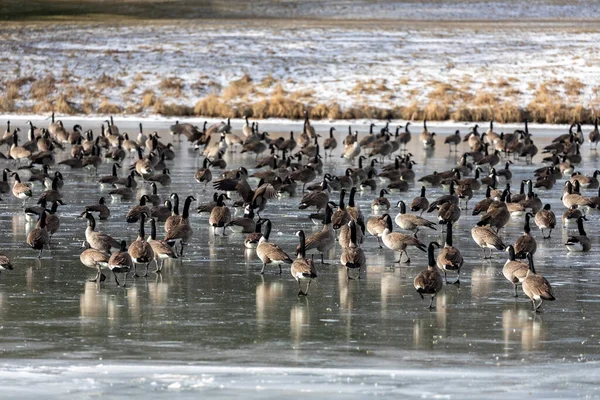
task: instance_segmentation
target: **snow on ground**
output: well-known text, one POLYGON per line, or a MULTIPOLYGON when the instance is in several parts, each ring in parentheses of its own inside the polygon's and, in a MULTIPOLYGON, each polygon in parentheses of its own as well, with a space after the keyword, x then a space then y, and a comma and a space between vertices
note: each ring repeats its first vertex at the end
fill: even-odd
MULTIPOLYGON (((470 93, 489 92, 501 100, 506 99, 525 107, 531 100, 539 83, 558 82, 556 89, 565 102, 592 107, 599 103, 599 57, 600 28, 591 23, 507 24, 415 24, 403 22, 394 25, 316 24, 266 22, 187 22, 114 26, 77 24, 8 26, 0 28, 0 69, 4 72, 0 80, 6 90, 11 80, 28 77, 38 80, 52 74, 56 79, 57 94, 68 90, 68 100, 80 105, 84 99, 97 105, 102 100, 127 107, 140 104, 143 94, 149 90, 164 101, 193 107, 198 100, 210 94, 221 95, 231 82, 247 74, 256 86, 252 92, 225 99, 234 104, 258 100, 271 94, 276 85, 260 85, 264 79, 272 76, 286 92, 310 104, 336 102, 342 107, 358 107, 366 104, 381 108, 415 104, 424 107, 433 99, 432 94, 441 83, 470 93), (564 96, 561 82, 581 82, 581 94, 573 97, 564 96), (181 79, 181 91, 159 85, 166 78, 181 79), (98 80, 104 74, 117 80, 114 87, 99 84, 98 80)), ((14 111, 27 112, 38 102, 30 91, 31 82, 20 88, 14 111)), ((138 108, 136 113, 149 114, 152 110, 138 108)))

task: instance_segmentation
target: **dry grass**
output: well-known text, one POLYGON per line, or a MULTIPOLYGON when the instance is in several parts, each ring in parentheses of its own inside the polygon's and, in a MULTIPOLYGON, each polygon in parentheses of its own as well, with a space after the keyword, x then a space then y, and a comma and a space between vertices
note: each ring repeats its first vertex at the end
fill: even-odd
POLYGON ((20 87, 14 83, 9 85, 5 92, 5 97, 9 100, 15 100, 19 98, 20 96, 20 87))
POLYGON ((9 98, 9 97, 5 95, 1 97, 0 98, 0 111, 5 112, 12 112, 16 111, 15 108, 15 104, 14 100, 9 98))
POLYGON ((111 88, 123 87, 124 85, 123 81, 119 79, 103 73, 96 81, 96 86, 100 89, 102 90, 107 88, 111 88))
POLYGON ((569 78, 563 85, 565 92, 568 96, 580 96, 582 92, 586 85, 580 80, 577 78, 569 78))
POLYGON ((195 115, 211 117, 234 117, 235 113, 233 109, 219 98, 218 96, 214 95, 209 95, 202 99, 197 102, 194 108, 194 113, 195 115))
POLYGON ((478 92, 475 96, 472 102, 473 105, 477 107, 488 106, 493 106, 497 104, 498 100, 495 94, 488 92, 478 92))
POLYGON ((229 86, 224 89, 222 93, 223 99, 227 101, 236 100, 242 100, 248 98, 249 95, 255 92, 255 89, 252 78, 248 75, 244 74, 241 78, 230 82, 229 86))
POLYGON ((71 102, 69 102, 65 94, 61 94, 56 100, 54 106, 54 110, 52 110, 61 114, 76 114, 78 111, 71 102))
POLYGON ((270 74, 263 78, 263 79, 258 86, 262 88, 269 88, 279 82, 270 74))
POLYGON ((150 89, 148 89, 142 93, 142 103, 141 105, 143 109, 145 109, 151 107, 155 104, 156 100, 156 96, 154 91, 150 89))
POLYGON ((163 79, 159 82, 158 87, 164 94, 174 96, 176 97, 181 96, 182 91, 184 87, 183 81, 179 78, 175 77, 168 77, 163 79))
POLYGON ((31 93, 32 97, 38 101, 43 101, 51 96, 56 90, 56 80, 53 74, 47 74, 45 77, 34 82, 31 87, 31 93))
POLYGON ((96 111, 100 114, 120 114, 123 110, 123 108, 115 104, 110 102, 106 98, 101 101, 101 102, 96 111))

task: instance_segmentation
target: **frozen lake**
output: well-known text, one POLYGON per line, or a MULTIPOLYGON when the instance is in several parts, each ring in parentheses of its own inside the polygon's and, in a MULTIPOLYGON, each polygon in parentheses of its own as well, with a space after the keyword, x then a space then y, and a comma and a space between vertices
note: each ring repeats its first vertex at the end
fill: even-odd
MULTIPOLYGON (((567 230, 557 229, 549 240, 543 240, 537 227, 531 227, 537 240, 536 269, 552 283, 557 301, 544 303, 542 314, 534 314, 522 291, 516 300, 501 271, 507 255, 496 252, 491 260, 481 260, 481 251, 472 240, 470 230, 480 217, 463 213, 454 230, 455 243, 465 258, 460 287, 448 284, 437 297, 437 308, 430 312, 413 288, 413 278, 428 265, 425 254, 409 248, 412 264, 393 265, 398 255, 387 249, 380 250, 370 235, 363 246, 367 256, 368 271, 361 281, 349 281, 339 263, 339 244, 329 256, 330 266, 317 265, 318 276, 307 298, 297 298, 297 285, 286 268, 280 277, 273 266, 260 276, 261 263, 253 251, 245 251, 241 233, 214 239, 209 233, 208 216, 193 213, 190 219, 194 230, 193 245, 187 247, 183 261, 167 262, 162 275, 134 279, 128 289, 116 287, 110 278, 100 286, 86 281, 95 275, 78 261, 86 223, 75 217, 102 195, 95 178, 84 171, 59 168, 65 176, 64 201, 68 204, 60 209, 61 229, 54 237, 52 249, 37 261, 36 252, 24 246, 28 226, 18 200, 7 193, 0 204, 0 247, 13 261, 15 271, 5 271, 0 278, 0 380, 5 398, 19 398, 158 397, 171 390, 182 396, 277 398, 288 396, 359 398, 371 396, 439 398, 524 397, 569 398, 600 395, 598 386, 600 346, 597 335, 600 298, 596 292, 599 241, 597 216, 592 217, 586 228, 594 246, 588 254, 568 255, 564 246, 567 230)), ((261 215, 274 221, 271 239, 292 255, 297 243, 296 230, 316 231, 305 210, 298 211, 299 196, 273 201, 261 215)), ((177 159, 169 164, 172 175, 171 187, 158 187, 163 198, 176 191, 181 198, 193 193, 199 203, 210 201, 213 191, 205 191, 192 179, 200 159, 186 141, 175 145, 177 159)), ((458 160, 443 143, 443 136, 455 130, 450 125, 429 126, 440 135, 435 152, 426 154, 415 140, 422 127, 414 125, 409 150, 414 155, 416 175, 449 169, 458 160)), ((137 224, 125 224, 123 217, 134 202, 110 203, 111 219, 98 222, 98 229, 129 242, 137 237, 137 224)), ((564 209, 560 200, 562 185, 559 181, 551 191, 537 191, 543 202, 551 204, 559 219, 564 209)), ((598 157, 586 144, 579 170, 590 175, 600 167, 598 157)), ((565 128, 530 129, 539 149, 565 128)), ((501 236, 511 244, 522 234, 522 220, 511 219, 501 236)), ((302 129, 300 124, 263 124, 273 137, 302 129)), ((515 192, 521 179, 530 178, 532 168, 520 162, 512 165, 515 192)), ((226 155, 228 168, 254 164, 252 156, 236 153, 226 155)), ((348 164, 339 158, 339 148, 324 170, 341 176, 348 164)), ((356 197, 366 218, 370 217, 375 192, 356 197)), ((168 122, 147 121, 145 131, 159 130, 163 140, 168 140, 168 122)), ((409 192, 388 196, 393 206, 400 198, 409 201, 417 195, 421 186, 413 183, 409 192)), ((443 240, 437 231, 419 231, 421 241, 443 240)), ((122 131, 137 132, 137 121, 116 122, 122 131)), ((99 132, 99 122, 82 121, 83 128, 99 132)), ((430 201, 446 191, 441 188, 427 189, 430 201)), ((99 175, 110 174, 111 163, 104 163, 99 175)), ((337 126, 341 141, 347 131, 347 124, 337 126)), ((329 124, 315 124, 324 137, 329 124)), ((469 206, 484 197, 483 189, 476 194, 469 206)), ((140 184, 136 198, 151 188, 140 184)), ((12 122, 25 131, 24 120, 12 122)), ((360 132, 366 132, 368 125, 355 125, 360 132)), ((43 128, 48 120, 33 122, 43 128)), ((337 202, 339 194, 335 191, 330 198, 337 202)), ((37 185, 34 198, 42 192, 37 185)), ((540 166, 540 154, 533 161, 540 166)), ((124 162, 122 175, 130 165, 124 162)), ((239 122, 233 128, 239 134, 239 122)))

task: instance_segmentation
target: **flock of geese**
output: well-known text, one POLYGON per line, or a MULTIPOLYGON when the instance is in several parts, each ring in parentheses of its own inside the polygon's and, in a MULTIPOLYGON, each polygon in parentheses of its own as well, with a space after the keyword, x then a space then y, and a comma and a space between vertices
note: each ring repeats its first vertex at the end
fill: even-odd
MULTIPOLYGON (((97 178, 99 201, 80 210, 79 218, 86 223, 81 263, 97 272, 93 280, 99 283, 107 279, 102 270, 111 270, 116 284, 126 286, 129 274, 148 276, 150 265, 159 274, 166 259, 182 259, 185 248, 234 233, 243 234, 243 247, 254 250, 262 263, 261 275, 267 268, 287 266, 298 285, 298 296, 307 296, 312 281, 318 276, 314 254, 325 264, 325 257, 338 243, 342 250, 339 260, 349 279, 360 279, 367 267, 363 245, 367 235, 374 236, 379 246, 400 254, 397 263, 410 263, 413 251, 427 252, 427 267, 414 278, 414 288, 421 297, 430 296, 429 310, 434 308, 434 298, 447 282, 447 273, 456 274, 455 284, 460 284, 460 272, 465 260, 453 243, 453 226, 467 212, 481 217, 470 234, 487 259, 497 250, 509 255, 502 271, 517 296, 519 285, 537 312, 545 300, 555 300, 551 284, 533 267, 537 244, 531 230, 532 222, 541 230, 542 240, 549 239, 558 222, 554 211, 541 194, 564 180, 562 228, 577 228, 577 234, 570 234, 564 248, 571 252, 588 252, 592 246, 584 228, 588 215, 600 206, 600 196, 586 196, 583 191, 599 189, 598 170, 587 176, 576 168, 582 161, 581 148, 588 139, 594 151, 600 139, 597 118, 594 129, 585 136, 578 122, 544 148, 537 147, 525 121, 524 127, 511 133, 496 133, 492 120, 484 133, 476 124, 463 139, 459 131, 443 140, 449 152, 458 152, 459 146, 468 146, 468 151, 457 155, 458 163, 443 171, 433 171, 418 178, 412 166, 416 164, 406 145, 412 140, 418 141, 421 151, 430 152, 436 147, 436 134, 428 129, 426 120, 419 135, 410 133, 410 122, 393 129, 388 121, 381 129, 371 124, 369 133, 361 138, 350 126, 346 137, 338 143, 333 127, 324 135, 317 133, 306 114, 301 132, 273 138, 248 119, 236 133, 229 121, 201 127, 177 122, 169 128, 174 142, 181 142, 183 135, 199 155, 201 168, 189 173, 198 184, 190 192, 211 190, 212 201, 191 206, 197 201, 193 194, 184 197, 182 213, 177 192, 163 200, 157 191, 171 184, 170 169, 178 162, 174 145, 161 142, 158 133, 145 134, 141 123, 136 137, 120 131, 111 118, 103 122, 96 133, 77 124, 70 130, 53 116, 48 126, 39 128, 28 122, 27 141, 20 141, 20 129, 7 124, 0 146, 6 145, 7 154, 0 153, 6 164, 0 183, 0 193, 10 194, 20 201, 13 207, 22 208, 27 220, 36 223, 27 235, 26 244, 41 256, 60 227, 59 207, 64 205, 62 191, 69 186, 70 170, 87 169, 97 178), (265 214, 277 215, 278 198, 299 196, 298 209, 322 228, 311 234, 297 229, 298 245, 291 253, 271 240, 272 222, 265 214), (118 221, 139 226, 137 239, 128 243, 97 230, 96 220, 114 218, 106 199, 137 203, 118 221), (500 232, 511 219, 523 219, 523 234, 513 243, 506 243, 500 232), (395 205, 399 213, 392 218, 392 205, 386 195, 407 192, 412 182, 421 186, 420 195, 413 199, 402 197, 395 205), (195 209, 198 214, 208 214, 208 238, 193 231, 189 212, 195 209), (371 217, 366 219, 355 198, 357 193, 374 193, 371 217), (517 191, 513 191, 511 165, 524 164, 531 178, 516 183, 517 191), (326 170, 336 154, 347 160, 348 166, 339 177, 326 170), (441 229, 444 243, 420 241, 419 230, 441 229), (243 167, 227 170, 227 153, 239 151, 244 160, 243 167), (446 187, 447 193, 435 199, 426 197, 429 187, 446 187), (142 182, 152 187, 152 194, 136 195, 142 182), (111 162, 109 175, 98 176, 99 168, 111 162), (538 151, 545 156, 536 169, 532 163, 538 151), (119 177, 120 168, 129 163, 128 175, 119 177), (478 202, 469 209, 470 200, 478 202)), ((0 270, 12 270, 11 259, 0 253, 0 270)))

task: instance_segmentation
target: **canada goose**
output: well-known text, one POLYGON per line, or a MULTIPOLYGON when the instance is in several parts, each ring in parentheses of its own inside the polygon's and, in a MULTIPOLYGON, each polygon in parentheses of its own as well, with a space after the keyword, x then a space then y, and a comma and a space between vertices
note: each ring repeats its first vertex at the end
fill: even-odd
POLYGON ((325 151, 326 156, 327 154, 327 150, 329 150, 329 157, 331 157, 333 152, 337 147, 337 141, 333 135, 333 131, 335 131, 335 127, 331 127, 329 133, 329 137, 325 139, 325 140, 323 144, 323 148, 325 151))
POLYGON ((562 224, 563 228, 567 228, 572 226, 573 225, 577 225, 578 218, 583 216, 582 212, 579 210, 577 205, 573 205, 572 207, 567 209, 563 214, 562 219, 562 224))
POLYGON ((400 211, 395 218, 395 222, 401 229, 413 231, 418 231, 419 227, 426 227, 435 230, 437 230, 434 223, 426 219, 419 216, 414 215, 406 214, 406 206, 403 200, 398 201, 396 208, 400 208, 400 211))
POLYGON ((295 233, 299 238, 299 250, 296 258, 291 265, 290 270, 291 274, 298 283, 299 291, 297 296, 307 296, 312 279, 317 278, 316 270, 313 261, 306 258, 305 239, 304 231, 300 230, 295 233), (302 291, 300 281, 307 280, 307 286, 306 291, 302 291))
POLYGON ((431 203, 430 204, 427 210, 428 214, 429 213, 436 209, 440 209, 438 208, 445 203, 451 203, 458 206, 459 200, 455 193, 454 188, 454 181, 451 181, 449 189, 449 194, 440 196, 438 199, 431 203))
POLYGON ((524 234, 515 241, 514 248, 515 253, 516 257, 522 259, 526 258, 527 253, 535 254, 537 248, 537 244, 535 238, 531 235, 530 224, 530 218, 534 218, 534 215, 530 213, 526 213, 525 217, 524 234))
POLYGON ((492 154, 488 154, 489 143, 485 143, 484 145, 485 153, 484 151, 485 156, 483 158, 476 162, 477 165, 481 167, 486 167, 486 166, 490 168, 493 167, 500 162, 499 152, 495 149, 492 154))
POLYGON ((446 273, 448 271, 457 271, 457 279, 453 284, 459 284, 460 270, 464 262, 464 260, 459 250, 453 246, 452 235, 452 222, 447 223, 446 239, 445 244, 437 258, 437 266, 444 271, 444 279, 447 284, 446 273))
POLYGON ((262 228, 263 224, 266 224, 267 219, 261 219, 259 218, 256 222, 256 224, 254 232, 247 234, 244 241, 244 247, 248 249, 256 249, 259 241, 263 236, 262 232, 262 228))
POLYGON ((256 223, 254 219, 254 212, 250 205, 245 205, 245 211, 243 217, 233 219, 225 225, 228 227, 235 233, 250 233, 254 231, 256 226, 256 223))
POLYGON ((28 199, 32 197, 33 193, 32 188, 28 184, 22 183, 18 173, 14 172, 10 175, 15 178, 15 180, 12 188, 12 192, 15 197, 19 199, 23 200, 23 207, 28 199))
POLYGON ((164 168, 161 174, 156 174, 151 176, 147 178, 147 181, 160 183, 163 186, 167 186, 171 184, 170 170, 168 168, 164 168))
POLYGON ((197 208, 197 212, 198 214, 205 213, 210 213, 215 206, 217 205, 217 201, 219 194, 218 192, 214 192, 213 195, 212 201, 204 203, 201 203, 197 208))
POLYGON ((452 150, 451 148, 453 144, 455 148, 454 151, 457 152, 458 145, 462 142, 461 141, 460 131, 456 130, 454 134, 446 137, 444 143, 449 145, 449 151, 451 154, 452 150))
POLYGON ((145 264, 145 276, 148 276, 148 265, 154 260, 155 256, 152 246, 146 241, 145 236, 144 224, 145 224, 146 213, 142 213, 139 218, 140 224, 137 239, 130 244, 128 248, 128 252, 133 262, 134 272, 134 277, 137 277, 137 264, 145 264))
MULTIPOLYGON (((43 185, 45 185, 45 181, 47 178, 50 179, 49 169, 49 165, 44 165, 42 169, 40 170, 30 170, 31 174, 29 180, 29 182, 39 182, 43 185)), ((6 172, 13 172, 8 169, 5 169, 6 172)), ((50 180, 50 188, 52 183, 51 181, 53 180, 50 180)), ((59 172, 57 171, 56 170, 55 175, 59 172)))
POLYGON ((13 270, 13 267, 11 262, 8 256, 4 255, 5 254, 0 253, 0 271, 5 270, 13 270))
POLYGON ((150 212, 150 216, 156 220, 160 222, 166 222, 171 215, 172 209, 172 204, 170 200, 166 200, 162 205, 155 206, 151 208, 150 212))
POLYGON ((187 196, 185 200, 180 222, 174 226, 166 232, 165 239, 168 243, 175 242, 179 243, 181 246, 181 250, 178 256, 182 257, 183 253, 183 249, 185 245, 189 244, 193 234, 193 230, 189 222, 189 210, 192 202, 197 200, 192 196, 187 196))
POLYGON ((579 235, 575 235, 569 236, 565 245, 570 252, 588 252, 591 248, 591 242, 589 238, 588 238, 584 229, 583 221, 588 219, 584 216, 582 216, 577 219, 577 223, 579 235))
POLYGON ((129 168, 134 170, 141 176, 147 177, 151 175, 154 171, 154 167, 150 161, 146 158, 144 158, 141 148, 138 148, 138 160, 129 168))
POLYGON ((400 256, 396 263, 402 263, 402 254, 406 253, 407 257, 406 263, 410 263, 410 258, 406 250, 407 246, 414 246, 422 251, 426 251, 426 248, 424 244, 418 240, 417 236, 408 235, 396 232, 392 232, 392 219, 388 214, 384 214, 384 218, 387 226, 381 234, 382 241, 385 246, 394 251, 400 251, 400 256))
POLYGON ((60 226, 60 219, 56 213, 59 205, 65 205, 61 200, 56 200, 52 202, 51 210, 47 210, 48 214, 46 220, 46 229, 48 233, 49 237, 49 245, 53 235, 57 232, 60 226))
POLYGON ((36 224, 42 212, 46 211, 47 201, 43 198, 36 206, 28 207, 24 209, 25 217, 27 222, 34 222, 35 220, 36 224))
POLYGON ((491 189, 492 189, 489 185, 486 190, 486 197, 482 200, 477 203, 473 208, 472 213, 472 215, 478 215, 483 212, 484 213, 486 213, 489 207, 492 203, 494 201, 491 197, 491 189))
POLYGON ((443 288, 443 280, 437 268, 434 253, 434 248, 441 246, 436 242, 430 242, 427 249, 428 255, 428 267, 417 275, 414 280, 414 286, 423 300, 425 295, 431 295, 431 299, 428 308, 430 310, 434 308, 433 302, 437 293, 443 288))
POLYGON ((138 222, 143 215, 150 216, 150 210, 146 203, 150 198, 146 195, 142 195, 139 201, 139 205, 132 207, 129 211, 126 216, 126 223, 134 223, 138 222))
POLYGON ((407 192, 409 189, 409 183, 401 179, 391 183, 387 186, 387 189, 391 192, 389 193, 394 193, 407 192))
MULTIPOLYGON (((320 253, 321 257, 321 265, 329 265, 324 262, 324 253, 332 249, 335 245, 335 234, 332 225, 331 217, 332 215, 332 211, 330 206, 326 204, 325 213, 325 217, 322 230, 311 235, 305 242, 304 252, 316 253, 320 253)), ((300 246, 297 246, 296 253, 300 252, 300 246)))
POLYGON ((249 137, 253 135, 253 130, 250 125, 248 120, 248 116, 244 116, 245 122, 245 123, 242 128, 242 133, 243 133, 245 137, 249 137))
POLYGON ((163 203, 162 202, 161 198, 158 194, 158 190, 157 186, 155 182, 151 182, 150 184, 152 193, 148 195, 148 199, 146 200, 152 204, 152 206, 158 206, 163 203))
POLYGON ((180 223, 182 218, 179 214, 179 198, 177 193, 171 193, 170 197, 172 200, 172 210, 170 215, 165 222, 164 227, 165 232, 167 232, 180 223))
POLYGON ((20 163, 21 160, 29 158, 31 156, 31 152, 23 147, 18 145, 18 134, 16 129, 13 135, 13 143, 10 149, 9 154, 11 158, 20 163))
POLYGON ((400 144, 400 148, 404 151, 406 151, 407 144, 410 142, 411 138, 411 134, 408 128, 411 122, 407 122, 404 127, 404 131, 403 132, 399 134, 398 138, 396 139, 399 143, 400 144))
POLYGON ((472 238, 483 251, 484 259, 488 259, 492 257, 492 249, 502 250, 506 248, 502 240, 497 233, 492 230, 489 226, 474 226, 471 231, 472 238), (490 254, 488 258, 485 249, 490 248, 490 254))
POLYGON ((129 187, 133 190, 136 190, 138 185, 136 180, 135 179, 136 174, 135 171, 131 171, 128 176, 120 178, 118 180, 114 182, 112 186, 118 189, 127 188, 129 183, 129 187))
POLYGON ((224 199, 230 199, 224 194, 220 194, 217 200, 217 205, 213 209, 210 214, 209 220, 209 224, 212 228, 213 235, 219 235, 225 236, 225 228, 227 224, 231 221, 231 213, 228 207, 224 203, 224 199))
POLYGON ((535 218, 534 220, 537 226, 541 229, 543 238, 548 240, 551 236, 551 231, 555 228, 556 222, 556 217, 553 211, 551 211, 551 204, 545 204, 543 209, 539 211, 535 214, 535 218), (549 233, 548 236, 544 236, 544 229, 549 229, 549 233))
POLYGON ((381 236, 383 232, 387 227, 386 222, 385 213, 384 216, 376 216, 372 217, 367 221, 366 228, 371 235, 376 237, 379 248, 382 249, 383 247, 380 240, 381 236))
POLYGON ((351 163, 353 163, 354 159, 358 156, 360 155, 361 149, 361 145, 356 141, 351 144, 347 145, 345 145, 342 153, 341 158, 345 158, 347 160, 351 163))
POLYGON ((599 186, 598 175, 600 174, 600 170, 595 170, 592 176, 582 175, 578 172, 574 172, 571 176, 570 180, 572 184, 575 184, 575 181, 579 181, 580 187, 587 189, 597 189, 599 186))
POLYGON ((508 190, 504 190, 500 201, 494 200, 490 205, 485 215, 482 216, 480 220, 477 224, 477 226, 481 226, 488 225, 491 227, 495 227, 497 232, 507 224, 509 220, 511 215, 508 209, 506 202, 506 198, 508 194, 508 190))
POLYGON ((376 173, 375 171, 370 171, 368 174, 368 179, 364 180, 361 182, 359 187, 361 192, 367 191, 371 191, 376 190, 377 186, 377 183, 375 179, 376 173))
POLYGON ((122 188, 116 188, 114 183, 115 188, 109 192, 109 194, 113 200, 117 200, 128 201, 132 200, 134 193, 132 187, 132 182, 133 178, 131 176, 127 176, 127 182, 126 187, 122 188))
POLYGON ((333 179, 340 183, 340 188, 341 188, 349 190, 354 184, 355 183, 353 178, 354 170, 351 168, 346 168, 345 173, 343 176, 338 176, 333 179))
POLYGON ((518 194, 512 195, 511 193, 511 198, 512 202, 520 202, 526 199, 525 190, 525 184, 529 181, 525 180, 522 180, 520 184, 520 189, 518 194))
POLYGON ((374 199, 372 203, 371 207, 374 212, 386 211, 390 208, 390 204, 389 200, 385 197, 385 194, 389 194, 386 189, 382 189, 378 198, 374 199))
POLYGON ((429 206, 429 202, 427 198, 426 197, 426 190, 425 186, 422 186, 421 190, 420 195, 414 198, 411 203, 411 211, 416 212, 420 211, 420 215, 422 215, 424 211, 426 211, 429 206))
POLYGON ((573 186, 570 181, 566 182, 567 193, 563 194, 562 198, 562 202, 565 207, 569 208, 574 205, 579 206, 584 212, 586 208, 589 209, 597 207, 594 202, 590 198, 582 196, 583 195, 573 192, 573 186))
POLYGON ((473 196, 473 190, 470 183, 466 183, 462 184, 458 184, 456 187, 456 195, 458 196, 459 200, 459 205, 462 199, 463 202, 464 200, 464 210, 468 210, 468 202, 473 196))
MULTIPOLYGON (((472 191, 478 191, 481 187, 481 182, 479 181, 481 168, 477 168, 475 171, 475 177, 473 178, 469 178, 471 177, 464 178, 458 181, 458 186, 463 186, 469 185, 472 191)), ((461 172, 457 170, 458 174, 459 173, 461 172)))
POLYGON ((49 242, 49 237, 48 232, 46 228, 46 224, 47 214, 44 210, 40 215, 39 220, 35 228, 30 231, 27 236, 26 242, 31 248, 35 250, 39 250, 38 258, 41 258, 44 246, 48 246, 49 242))
POLYGON ((84 158, 81 166, 86 168, 91 171, 93 169, 96 177, 98 174, 98 169, 103 161, 103 160, 100 154, 100 149, 98 146, 94 146, 92 150, 92 154, 84 158))
POLYGON ((554 301, 555 299, 550 283, 542 276, 536 274, 533 261, 533 256, 529 253, 527 256, 529 263, 529 269, 525 278, 522 282, 522 288, 525 294, 531 299, 534 313, 538 311, 542 304, 543 300, 554 301), (536 306, 536 301, 540 302, 536 306))
POLYGON ((209 167, 210 160, 206 157, 203 162, 203 166, 202 168, 197 170, 195 174, 194 179, 199 183, 204 183, 204 190, 208 184, 212 179, 212 173, 209 167))
POLYGON ((267 264, 271 265, 271 264, 279 266, 279 274, 282 274, 282 264, 292 264, 293 260, 276 244, 269 242, 269 240, 271 229, 271 221, 267 219, 265 222, 265 234, 260 238, 256 247, 256 251, 257 255, 263 264, 260 274, 263 274, 267 264))
POLYGON ((8 173, 12 171, 7 168, 6 167, 3 171, 2 176, 2 181, 0 181, 0 193, 9 193, 11 188, 11 187, 8 181, 8 173))
POLYGON ((267 132, 264 132, 259 136, 260 140, 248 143, 243 145, 242 150, 239 152, 242 153, 251 152, 255 154, 255 161, 258 160, 258 156, 264 152, 268 147, 265 141, 269 135, 267 132))
POLYGON ((105 252, 87 247, 80 255, 80 260, 83 265, 89 268, 97 269, 97 273, 94 279, 90 279, 91 282, 100 282, 104 281, 106 277, 101 270, 108 268, 109 259, 111 255, 105 252))
POLYGON ((120 164, 116 163, 114 163, 112 167, 112 173, 111 175, 103 176, 98 179, 99 185, 100 183, 101 188, 105 189, 110 187, 119 180, 117 168, 121 168, 120 164))
POLYGON ((598 142, 600 142, 600 131, 598 127, 598 121, 600 117, 596 117, 594 120, 594 129, 590 132, 588 138, 590 143, 590 147, 593 143, 594 145, 594 150, 598 149, 597 148, 598 142))
POLYGON ((108 207, 106 205, 105 198, 101 197, 98 202, 98 204, 90 205, 86 206, 85 209, 86 212, 96 212, 100 213, 98 215, 100 220, 104 220, 108 219, 110 215, 110 211, 108 207))
POLYGON ((520 152, 518 153, 520 157, 525 157, 525 163, 528 164, 532 164, 532 160, 535 155, 537 154, 538 150, 538 149, 530 138, 526 138, 528 139, 525 139, 524 145, 520 152))
POLYGON ((81 215, 81 217, 85 217, 87 221, 87 227, 85 233, 86 240, 89 244, 91 248, 103 251, 109 253, 111 248, 119 248, 120 243, 114 239, 110 236, 99 231, 95 231, 96 226, 94 217, 89 212, 85 211, 81 215))
POLYGON ((503 267, 502 272, 504 276, 507 280, 513 284, 514 290, 514 297, 518 297, 517 286, 522 283, 526 276, 530 266, 526 263, 516 260, 515 255, 515 251, 514 246, 510 245, 505 249, 509 254, 509 256, 503 267))
POLYGON ((51 189, 49 189, 43 192, 40 196, 38 200, 38 204, 43 200, 44 200, 49 203, 53 202, 57 200, 61 200, 63 196, 62 195, 58 189, 58 186, 59 176, 55 175, 53 179, 51 189))
POLYGON ((358 274, 357 279, 361 279, 361 269, 366 267, 366 260, 364 252, 359 246, 357 242, 357 230, 355 221, 351 220, 348 224, 350 231, 350 242, 349 246, 345 247, 340 257, 341 264, 346 268, 347 274, 347 279, 356 279, 354 278, 350 277, 349 270, 352 269, 358 269, 358 274))
POLYGON ((423 184, 427 184, 432 187, 435 187, 440 185, 442 180, 442 175, 438 174, 439 173, 435 170, 432 174, 423 176, 419 180, 418 178, 418 182, 422 182, 423 184))
MULTIPOLYGON (((306 209, 310 207, 315 207, 318 211, 325 207, 329 200, 329 196, 327 190, 322 190, 320 191, 315 191, 305 194, 301 200, 299 205, 299 209, 306 209)), ((326 189, 328 184, 325 179, 323 182, 323 187, 326 189)), ((345 188, 341 190, 345 192, 345 188)))
POLYGON ((117 278, 117 273, 124 273, 124 281, 122 286, 126 288, 127 280, 127 276, 129 272, 133 265, 133 261, 127 250, 127 245, 125 241, 121 241, 119 246, 120 250, 113 253, 110 258, 108 263, 108 267, 112 272, 117 286, 121 286, 117 278))

